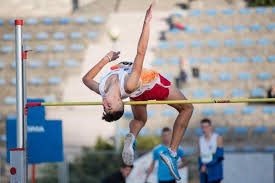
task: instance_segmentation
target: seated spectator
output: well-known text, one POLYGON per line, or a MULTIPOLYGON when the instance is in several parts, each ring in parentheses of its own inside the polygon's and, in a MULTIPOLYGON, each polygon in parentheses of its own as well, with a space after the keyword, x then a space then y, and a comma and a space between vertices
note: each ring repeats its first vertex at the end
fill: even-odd
POLYGON ((268 90, 267 95, 268 98, 275 98, 275 85, 272 85, 274 86, 270 86, 272 87, 268 90))
POLYGON ((126 179, 130 174, 133 168, 133 165, 128 165, 122 164, 121 168, 120 169, 120 170, 105 178, 102 182, 103 183, 126 183, 126 179))
POLYGON ((187 63, 184 57, 182 55, 181 60, 180 67, 180 71, 179 75, 176 79, 176 86, 179 88, 183 88, 180 86, 184 83, 186 83, 188 75, 187 74, 187 63))
POLYGON ((199 149, 200 154, 199 159, 200 183, 219 183, 222 181, 223 177, 223 166, 222 162, 224 158, 223 153, 223 138, 217 134, 212 132, 214 131, 213 130, 211 122, 209 119, 203 119, 201 122, 201 126, 203 133, 199 140, 199 145, 200 151, 199 149))

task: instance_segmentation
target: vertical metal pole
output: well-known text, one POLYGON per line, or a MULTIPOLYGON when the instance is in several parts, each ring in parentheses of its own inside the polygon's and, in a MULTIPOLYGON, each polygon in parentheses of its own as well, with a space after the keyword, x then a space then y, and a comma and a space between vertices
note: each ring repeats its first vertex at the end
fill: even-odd
POLYGON ((28 152, 27 149, 27 113, 25 113, 25 109, 24 109, 27 103, 27 93, 26 76, 26 66, 27 56, 28 50, 25 50, 23 46, 22 48, 22 56, 23 74, 23 102, 24 100, 23 104, 24 108, 23 107, 24 112, 23 125, 23 145, 25 150, 24 153, 24 160, 25 174, 23 174, 27 177, 25 177, 26 183, 28 182, 28 169, 27 152, 28 152))
MULTIPOLYGON (((23 20, 15 20, 15 41, 16 61, 16 104, 17 122, 16 126, 17 140, 17 148, 26 148, 24 142, 25 137, 24 136, 24 103, 25 101, 24 96, 24 92, 25 88, 23 79, 24 79, 22 56, 22 32, 23 20)), ((20 154, 24 157, 20 158, 24 159, 23 164, 23 172, 21 180, 22 183, 27 183, 27 169, 26 154, 25 152, 20 154)))

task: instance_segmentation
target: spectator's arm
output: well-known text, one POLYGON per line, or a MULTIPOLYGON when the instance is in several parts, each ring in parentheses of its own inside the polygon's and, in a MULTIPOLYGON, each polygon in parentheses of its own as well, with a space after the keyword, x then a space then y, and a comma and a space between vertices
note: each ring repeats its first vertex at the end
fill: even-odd
POLYGON ((222 136, 218 136, 217 142, 218 140, 218 146, 216 152, 213 157, 213 160, 210 162, 205 165, 207 166, 212 166, 216 164, 224 159, 224 153, 223 144, 223 140, 222 136))
POLYGON ((147 182, 149 177, 153 170, 154 169, 156 160, 153 160, 152 163, 151 163, 149 168, 147 169, 146 174, 145 182, 147 182))

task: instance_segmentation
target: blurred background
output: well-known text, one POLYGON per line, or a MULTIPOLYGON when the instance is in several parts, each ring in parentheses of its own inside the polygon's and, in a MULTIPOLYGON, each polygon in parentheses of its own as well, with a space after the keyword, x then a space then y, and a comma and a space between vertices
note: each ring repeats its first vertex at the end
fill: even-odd
MULTIPOLYGON (((6 132, 7 120, 15 118, 16 106, 15 74, 14 18, 20 18, 24 20, 23 32, 24 48, 31 49, 27 62, 27 98, 41 98, 47 102, 64 101, 101 101, 100 97, 88 90, 82 83, 82 76, 110 50, 121 50, 121 61, 133 61, 146 10, 152 1, 146 0, 11 0, 1 2, 0 21, 0 149, 1 156, 0 167, 0 183, 9 183, 9 166, 7 162, 6 147, 7 137, 6 132)), ((178 86, 188 99, 229 98, 258 98, 275 97, 275 0, 159 0, 155 8, 151 25, 150 41, 145 62, 161 73, 174 84, 178 86)), ((187 170, 186 181, 193 183, 199 182, 198 159, 198 141, 201 134, 200 120, 206 117, 212 120, 215 132, 223 136, 225 156, 224 168, 225 182, 236 176, 234 182, 251 182, 250 179, 236 179, 238 172, 259 182, 274 183, 275 123, 275 106, 267 103, 251 104, 211 104, 195 105, 195 109, 187 131, 181 142, 187 162, 187 170), (234 154, 243 160, 243 166, 238 166, 238 161, 234 158, 234 154), (261 175, 269 178, 260 181, 261 175)), ((57 163, 41 163, 37 165, 36 182, 41 183, 57 182, 62 183, 99 183, 104 177, 119 169, 121 162, 121 147, 124 135, 128 133, 128 124, 132 117, 130 106, 126 106, 124 117, 116 123, 107 123, 101 120, 103 110, 101 106, 91 106, 87 107, 46 107, 46 119, 62 119, 64 161, 57 163)), ((148 106, 148 122, 138 138, 137 159, 149 153, 153 147, 161 143, 160 134, 164 126, 172 127, 177 114, 175 110, 165 105, 148 106)), ((145 172, 149 165, 137 164, 134 168, 141 167, 144 172, 139 172, 140 177, 134 177, 135 182, 144 182, 145 172)), ((103 69, 96 79, 99 80, 111 65, 103 69)))

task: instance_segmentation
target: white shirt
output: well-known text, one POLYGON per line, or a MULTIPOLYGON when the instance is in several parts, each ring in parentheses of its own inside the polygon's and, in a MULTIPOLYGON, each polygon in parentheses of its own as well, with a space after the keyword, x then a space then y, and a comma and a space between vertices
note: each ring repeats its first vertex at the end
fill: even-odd
POLYGON ((217 142, 218 134, 214 133, 213 133, 209 140, 206 139, 205 135, 201 136, 199 140, 200 150, 200 154, 201 160, 203 163, 207 163, 211 162, 213 158, 213 154, 215 154, 217 149, 217 142))

